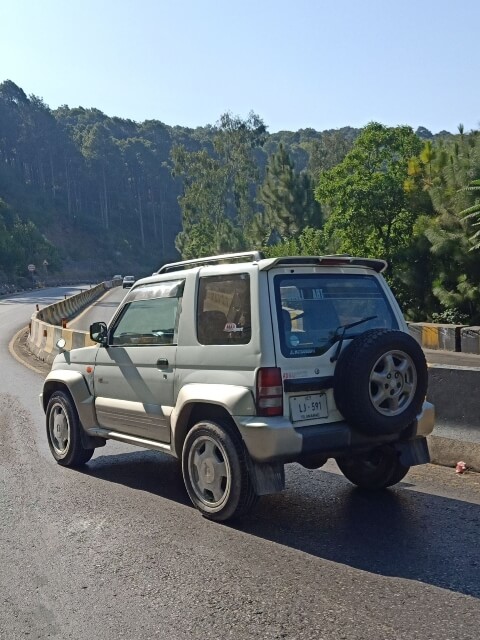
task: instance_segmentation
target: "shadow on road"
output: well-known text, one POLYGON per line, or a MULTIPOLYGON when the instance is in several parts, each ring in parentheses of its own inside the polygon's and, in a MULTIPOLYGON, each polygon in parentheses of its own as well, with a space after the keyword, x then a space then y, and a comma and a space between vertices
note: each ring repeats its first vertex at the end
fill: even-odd
MULTIPOLYGON (((409 490, 413 485, 407 482, 385 492, 368 494, 354 488, 340 475, 319 470, 310 472, 295 464, 287 467, 287 490, 281 494, 263 497, 252 513, 229 528, 284 545, 314 556, 376 574, 412 580, 480 598, 480 557, 478 553, 480 522, 480 506, 462 501, 409 490)), ((85 470, 89 475, 151 493, 184 505, 190 505, 184 486, 179 462, 159 452, 140 452, 94 458, 85 470)))

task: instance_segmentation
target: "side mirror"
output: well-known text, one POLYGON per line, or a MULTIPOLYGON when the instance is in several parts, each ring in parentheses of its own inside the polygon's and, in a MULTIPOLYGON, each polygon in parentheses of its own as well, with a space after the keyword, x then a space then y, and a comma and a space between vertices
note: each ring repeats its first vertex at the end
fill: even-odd
POLYGON ((57 350, 58 349, 61 353, 61 351, 65 350, 65 348, 66 342, 64 338, 59 338, 56 343, 57 350))
POLYGON ((90 327, 90 336, 93 341, 101 344, 106 345, 108 341, 108 333, 107 326, 105 322, 93 322, 90 327))

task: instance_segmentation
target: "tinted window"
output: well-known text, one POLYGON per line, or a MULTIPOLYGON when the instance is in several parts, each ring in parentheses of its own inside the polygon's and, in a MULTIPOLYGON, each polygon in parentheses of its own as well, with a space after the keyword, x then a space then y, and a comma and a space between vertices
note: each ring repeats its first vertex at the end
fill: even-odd
POLYGON ((386 296, 375 276, 314 274, 300 275, 276 276, 274 280, 282 355, 289 357, 300 357, 320 355, 329 349, 335 341, 336 332, 341 327, 374 316, 372 319, 346 331, 346 337, 352 337, 372 328, 382 328, 397 329, 398 325, 386 296))
POLYGON ((197 334, 199 343, 208 345, 245 344, 250 343, 251 335, 250 306, 250 280, 248 274, 239 274, 237 275, 202 277, 200 280, 197 313, 197 334))

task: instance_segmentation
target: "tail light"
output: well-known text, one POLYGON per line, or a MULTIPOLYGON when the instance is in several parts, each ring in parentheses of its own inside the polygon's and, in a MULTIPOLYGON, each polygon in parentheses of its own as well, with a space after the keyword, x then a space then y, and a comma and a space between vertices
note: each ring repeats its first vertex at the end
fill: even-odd
POLYGON ((258 370, 256 381, 256 399, 258 416, 279 416, 283 415, 283 391, 281 369, 273 367, 263 367, 258 370))

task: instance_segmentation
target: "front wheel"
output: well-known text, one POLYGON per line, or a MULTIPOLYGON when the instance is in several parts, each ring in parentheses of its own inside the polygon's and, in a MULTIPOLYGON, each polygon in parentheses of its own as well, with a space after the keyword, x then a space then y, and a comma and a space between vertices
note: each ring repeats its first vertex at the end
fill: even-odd
POLYGON ((49 446, 53 456, 58 463, 63 466, 74 467, 81 466, 90 460, 94 452, 94 448, 85 448, 82 443, 81 436, 81 427, 76 409, 68 394, 61 391, 53 393, 47 405, 46 416, 47 437, 49 446))
POLYGON ((186 488, 191 501, 204 516, 212 520, 223 521, 243 515, 252 508, 257 498, 248 467, 248 453, 240 436, 227 422, 219 420, 215 422, 209 421, 202 421, 193 426, 185 439, 182 455, 182 472, 186 488))
POLYGON ((366 454, 348 458, 341 458, 337 459, 337 464, 345 477, 351 482, 360 488, 373 490, 378 489, 383 489, 394 485, 400 482, 406 475, 411 467, 401 464, 397 454, 392 448, 388 447, 376 449, 366 454))

